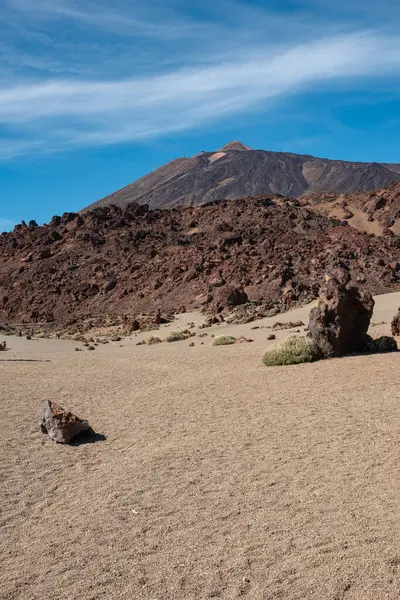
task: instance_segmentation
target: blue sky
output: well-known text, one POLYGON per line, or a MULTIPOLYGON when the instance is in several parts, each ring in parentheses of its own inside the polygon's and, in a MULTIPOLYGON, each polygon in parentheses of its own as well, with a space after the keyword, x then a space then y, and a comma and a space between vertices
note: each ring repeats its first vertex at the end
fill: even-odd
POLYGON ((53 214, 77 210, 127 184, 175 157, 218 148, 236 138, 255 148, 296 152, 350 160, 400 162, 400 77, 399 1, 339 0, 256 1, 234 0, 163 0, 0 0, 0 230, 9 228, 22 219, 48 221, 53 214))

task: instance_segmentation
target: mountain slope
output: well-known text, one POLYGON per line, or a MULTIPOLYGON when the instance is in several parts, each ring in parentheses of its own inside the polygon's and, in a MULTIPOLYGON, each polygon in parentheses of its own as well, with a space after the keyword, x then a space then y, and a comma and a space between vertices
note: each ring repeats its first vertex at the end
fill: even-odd
POLYGON ((394 181, 400 181, 400 165, 387 165, 375 163, 360 163, 316 158, 308 155, 253 150, 239 141, 234 141, 215 152, 205 152, 190 158, 179 158, 165 165, 135 182, 84 209, 88 210, 97 206, 116 205, 125 206, 131 202, 142 204, 148 204, 150 208, 170 208, 176 206, 192 206, 222 199, 232 199, 269 194, 279 194, 298 198, 310 194, 322 192, 349 193, 366 190, 375 190, 389 185, 394 181))

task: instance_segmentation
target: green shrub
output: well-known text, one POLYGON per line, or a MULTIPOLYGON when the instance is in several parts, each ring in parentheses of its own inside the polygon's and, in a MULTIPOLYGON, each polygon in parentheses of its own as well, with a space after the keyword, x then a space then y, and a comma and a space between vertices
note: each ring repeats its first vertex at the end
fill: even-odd
POLYGON ((231 345, 235 343, 236 339, 234 336, 226 335, 222 335, 215 337, 213 341, 213 346, 226 345, 231 345))
POLYGON ((186 337, 184 333, 182 332, 172 332, 167 336, 166 341, 169 342, 173 342, 180 341, 186 339, 186 337))
POLYGON ((161 343, 162 341, 159 337, 152 335, 146 339, 146 344, 149 345, 153 345, 161 343))
POLYGON ((310 362, 317 360, 320 356, 318 347, 312 339, 303 337, 289 337, 279 346, 268 350, 264 355, 262 361, 267 366, 289 365, 310 362))

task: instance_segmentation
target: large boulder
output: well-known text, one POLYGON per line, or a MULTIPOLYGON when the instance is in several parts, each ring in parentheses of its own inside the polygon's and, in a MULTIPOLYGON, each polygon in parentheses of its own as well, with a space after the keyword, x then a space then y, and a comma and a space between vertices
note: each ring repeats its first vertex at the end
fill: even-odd
POLYGON ((49 437, 58 443, 68 444, 69 442, 82 433, 92 431, 87 421, 81 419, 72 413, 65 410, 54 402, 46 401, 43 405, 40 411, 38 423, 43 433, 47 433, 49 437))
POLYGON ((365 338, 368 330, 374 307, 374 301, 370 293, 354 287, 346 287, 344 282, 329 273, 320 289, 318 306, 310 311, 309 334, 315 341, 320 349, 322 356, 326 358, 342 355, 353 352, 365 350, 365 338))
POLYGON ((391 331, 393 336, 400 336, 400 307, 397 314, 398 315, 395 315, 391 323, 391 331))
POLYGON ((214 297, 214 300, 208 309, 207 308, 208 312, 212 312, 217 313, 221 312, 224 308, 232 308, 237 306, 242 305, 248 302, 248 297, 246 293, 241 286, 237 286, 229 284, 227 284, 219 288, 214 297))

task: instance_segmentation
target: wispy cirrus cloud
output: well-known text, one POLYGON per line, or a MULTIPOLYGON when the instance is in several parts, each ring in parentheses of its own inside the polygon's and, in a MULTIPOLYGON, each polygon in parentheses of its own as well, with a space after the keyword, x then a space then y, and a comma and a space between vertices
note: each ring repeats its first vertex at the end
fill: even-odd
MULTIPOLYGON (((140 12, 138 5, 132 9, 128 3, 122 3, 92 2, 88 1, 75 3, 65 0, 8 0, 8 6, 17 12, 22 13, 37 21, 63 21, 68 20, 79 24, 88 25, 106 31, 123 35, 130 34, 169 39, 177 34, 182 35, 184 22, 156 20, 147 20, 138 16, 140 12)), ((185 27, 190 23, 186 22, 185 27)))
POLYGON ((304 27, 299 27, 299 21, 308 11, 295 16, 264 10, 228 0, 218 4, 218 10, 231 9, 222 21, 210 5, 208 19, 204 15, 186 14, 178 0, 166 9, 161 3, 158 11, 150 13, 144 4, 105 0, 95 3, 61 0, 6 0, 7 9, 0 19, 12 25, 17 15, 23 15, 15 26, 19 32, 29 24, 30 50, 24 49, 25 62, 17 64, 22 49, 10 39, 0 46, 0 131, 4 131, 0 149, 0 160, 38 151, 51 152, 79 147, 120 143, 160 136, 204 125, 233 114, 268 107, 280 98, 315 89, 323 85, 336 86, 344 81, 350 87, 378 85, 382 79, 398 75, 400 68, 400 41, 398 36, 385 30, 349 30, 349 23, 335 22, 323 29, 325 35, 316 37, 323 17, 319 14, 304 27))

